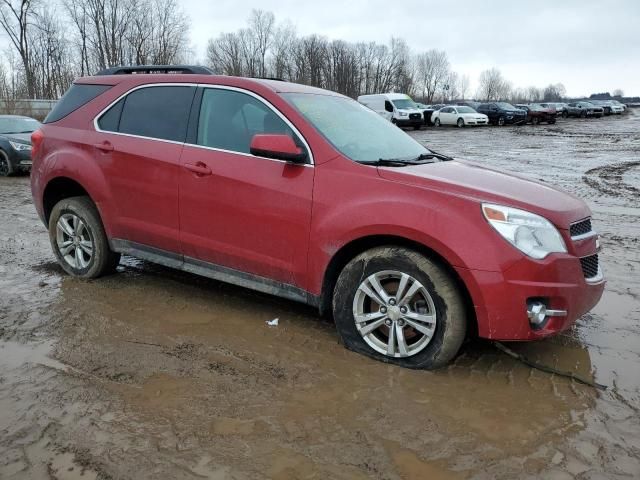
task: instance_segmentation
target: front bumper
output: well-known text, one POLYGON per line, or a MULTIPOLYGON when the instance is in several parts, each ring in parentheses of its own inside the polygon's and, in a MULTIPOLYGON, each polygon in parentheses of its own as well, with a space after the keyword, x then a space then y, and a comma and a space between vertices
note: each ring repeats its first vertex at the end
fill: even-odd
POLYGON ((399 118, 395 120, 396 125, 403 127, 404 126, 412 126, 412 127, 425 125, 424 124, 424 120, 422 118, 414 119, 403 118, 399 118))
POLYGON ((575 321, 594 307, 601 298, 605 284, 604 279, 591 283, 585 280, 579 257, 568 254, 553 254, 540 261, 524 257, 504 272, 494 272, 473 270, 458 268, 457 271, 470 290, 478 323, 478 333, 480 337, 496 340, 509 341, 523 341, 541 339, 558 333, 570 327, 575 321), (527 305, 532 299, 544 301, 548 309, 567 311, 566 315, 550 317, 538 328, 532 328, 527 313, 527 305))
POLYGON ((527 119, 527 116, 510 116, 512 117, 506 116, 505 119, 505 124, 519 124, 526 123, 527 119))
POLYGON ((32 166, 31 151, 14 151, 9 154, 9 159, 14 169, 23 170, 30 170, 32 166))

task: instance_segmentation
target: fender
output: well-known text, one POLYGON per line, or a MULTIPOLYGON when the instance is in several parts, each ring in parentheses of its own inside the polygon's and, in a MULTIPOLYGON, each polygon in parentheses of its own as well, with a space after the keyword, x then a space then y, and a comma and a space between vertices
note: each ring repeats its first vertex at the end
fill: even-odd
MULTIPOLYGON (((71 141, 64 141, 56 140, 59 144, 58 148, 47 150, 55 152, 39 160, 35 167, 40 174, 31 176, 34 180, 32 186, 34 194, 34 203, 42 218, 44 218, 43 200, 45 191, 50 182, 58 178, 67 178, 79 184, 88 194, 98 209, 108 237, 111 237, 111 216, 110 204, 108 200, 111 196, 108 184, 101 169, 95 162, 91 154, 84 148, 79 147, 71 141)), ((58 137, 62 137, 61 132, 57 132, 58 137)), ((58 128, 59 131, 71 129, 58 128)))

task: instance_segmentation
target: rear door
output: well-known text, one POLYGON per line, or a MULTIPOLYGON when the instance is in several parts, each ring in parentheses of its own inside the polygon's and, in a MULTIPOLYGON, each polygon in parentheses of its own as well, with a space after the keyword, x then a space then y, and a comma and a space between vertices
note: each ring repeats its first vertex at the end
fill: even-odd
POLYGON ((96 122, 96 132, 93 144, 96 160, 101 167, 113 199, 110 203, 111 237, 117 240, 124 240, 176 253, 180 251, 179 232, 178 183, 180 168, 180 156, 185 138, 191 104, 196 90, 194 86, 184 85, 150 85, 133 90, 110 107, 96 122))
POLYGON ((261 133, 282 133, 291 135, 300 146, 309 150, 302 138, 277 110, 258 97, 246 91, 222 87, 204 87, 198 95, 201 99, 199 109, 191 116, 197 127, 193 132, 190 125, 189 141, 182 152, 180 180, 180 208, 182 249, 187 263, 195 261, 205 262, 204 268, 216 268, 220 266, 287 284, 301 286, 306 273, 306 264, 310 225, 314 169, 312 164, 294 164, 252 155, 248 149, 253 135, 261 133))

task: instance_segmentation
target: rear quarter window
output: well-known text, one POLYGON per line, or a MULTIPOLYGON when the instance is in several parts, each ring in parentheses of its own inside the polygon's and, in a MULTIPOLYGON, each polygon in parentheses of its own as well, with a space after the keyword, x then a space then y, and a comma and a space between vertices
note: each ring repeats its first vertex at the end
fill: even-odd
POLYGON ((79 108, 86 104, 112 87, 108 85, 72 84, 69 89, 57 103, 45 119, 43 123, 52 123, 60 120, 79 108))

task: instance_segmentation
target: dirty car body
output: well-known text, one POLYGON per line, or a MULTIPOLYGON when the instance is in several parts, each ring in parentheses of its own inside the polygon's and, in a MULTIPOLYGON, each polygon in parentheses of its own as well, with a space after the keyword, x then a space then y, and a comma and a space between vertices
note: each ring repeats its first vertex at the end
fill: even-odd
POLYGON ((112 254, 103 266, 126 254, 312 305, 333 313, 342 339, 349 348, 381 360, 415 368, 434 368, 447 363, 459 349, 466 332, 497 340, 535 340, 563 331, 598 302, 605 284, 598 262, 598 236, 591 228, 590 211, 585 202, 550 186, 431 152, 367 108, 337 93, 285 82, 199 74, 95 75, 77 80, 70 91, 86 100, 59 118, 55 113, 34 136, 33 198, 39 215, 50 232, 53 250, 66 271, 78 276, 95 276, 101 248, 112 254), (449 334, 458 338, 445 354, 449 334))

